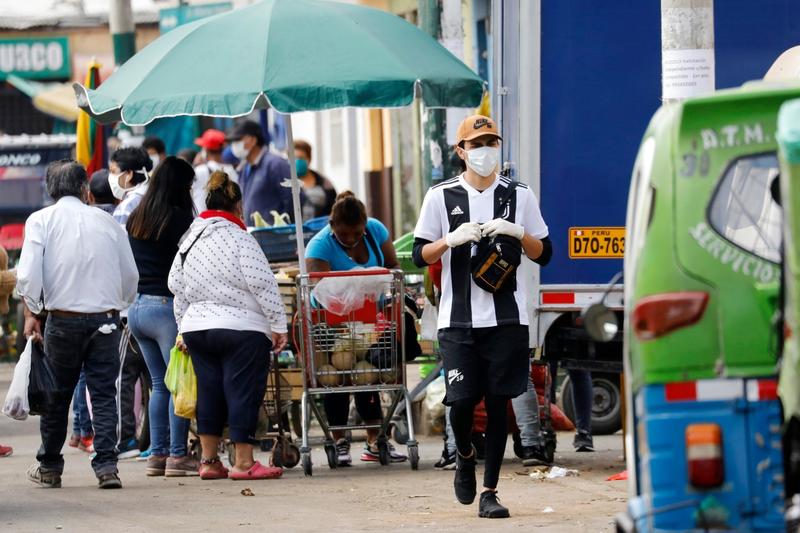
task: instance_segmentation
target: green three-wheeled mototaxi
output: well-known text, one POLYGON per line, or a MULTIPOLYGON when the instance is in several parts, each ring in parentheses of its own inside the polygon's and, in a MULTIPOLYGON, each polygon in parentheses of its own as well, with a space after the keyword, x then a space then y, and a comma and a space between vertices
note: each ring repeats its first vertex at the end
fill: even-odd
MULTIPOLYGON (((780 168, 777 139, 788 140, 789 134, 778 135, 778 113, 784 103, 800 97, 800 85, 780 85, 759 82, 662 107, 653 118, 645 134, 634 167, 628 204, 625 268, 625 356, 627 415, 626 448, 630 497, 627 512, 617 517, 619 531, 672 531, 703 530, 779 531, 785 528, 784 510, 787 498, 794 490, 791 433, 787 433, 785 457, 783 416, 778 394, 778 375, 784 330, 789 333, 780 385, 788 420, 800 414, 798 350, 792 343, 796 339, 799 296, 792 276, 800 276, 800 254, 789 236, 800 235, 800 223, 791 201, 800 201, 789 180, 793 171, 800 180, 800 111, 795 106, 793 123, 799 126, 784 166, 782 184, 787 207, 787 290, 781 290, 783 216, 777 184, 780 168), (787 328, 780 327, 780 303, 786 293, 787 328)), ((595 309, 587 326, 598 338, 614 331, 613 315, 595 309)))

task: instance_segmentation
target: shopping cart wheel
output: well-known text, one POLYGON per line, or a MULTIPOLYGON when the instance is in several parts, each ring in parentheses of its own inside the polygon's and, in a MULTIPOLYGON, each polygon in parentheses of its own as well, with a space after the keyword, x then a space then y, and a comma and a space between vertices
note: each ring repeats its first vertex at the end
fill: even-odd
POLYGON ((287 446, 284 456, 284 468, 292 468, 296 466, 300 461, 300 452, 298 447, 295 444, 291 443, 287 446))
POLYGON ((409 445, 407 449, 408 453, 408 457, 412 470, 418 470, 419 460, 419 453, 417 444, 412 444, 414 445, 409 445))
POLYGON ((377 445, 379 450, 379 460, 381 465, 385 466, 389 465, 390 461, 390 455, 388 443, 385 438, 379 438, 377 445))
POLYGON ((302 466, 305 476, 312 476, 312 468, 311 453, 303 453, 301 456, 302 466))
POLYGON ((404 445, 408 442, 409 438, 409 433, 406 419, 399 419, 394 422, 393 435, 394 440, 400 445, 404 445))
POLYGON ((337 465, 338 454, 335 445, 331 442, 326 442, 324 446, 325 453, 327 458, 328 464, 331 469, 336 469, 337 465))
POLYGON ((544 450, 547 461, 552 464, 554 462, 555 452, 557 445, 557 438, 556 433, 552 430, 545 430, 544 432, 545 450, 544 450))
POLYGON ((279 437, 274 444, 270 458, 270 462, 271 466, 282 468, 286 467, 285 460, 284 448, 284 444, 279 437))

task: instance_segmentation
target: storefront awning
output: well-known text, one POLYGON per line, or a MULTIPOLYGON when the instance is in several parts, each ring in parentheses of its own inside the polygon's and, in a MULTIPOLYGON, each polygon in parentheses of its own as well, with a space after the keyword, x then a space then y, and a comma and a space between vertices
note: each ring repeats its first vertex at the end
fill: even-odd
POLYGON ((79 109, 76 104, 74 92, 70 83, 48 83, 26 80, 14 75, 9 75, 6 80, 10 84, 31 98, 35 108, 44 113, 64 121, 73 122, 77 120, 79 109))

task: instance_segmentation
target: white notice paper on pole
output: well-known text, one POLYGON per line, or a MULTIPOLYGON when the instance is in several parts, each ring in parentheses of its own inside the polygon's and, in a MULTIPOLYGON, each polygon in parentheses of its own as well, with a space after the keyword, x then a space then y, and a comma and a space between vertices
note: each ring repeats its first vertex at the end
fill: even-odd
POLYGON ((664 99, 683 99, 711 93, 715 90, 715 58, 713 49, 691 49, 687 50, 662 50, 662 95, 664 99))

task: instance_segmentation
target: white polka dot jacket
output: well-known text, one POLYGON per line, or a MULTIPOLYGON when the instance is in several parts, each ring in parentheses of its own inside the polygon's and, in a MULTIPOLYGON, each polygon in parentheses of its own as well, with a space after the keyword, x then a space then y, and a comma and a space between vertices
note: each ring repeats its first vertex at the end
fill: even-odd
POLYGON ((174 310, 180 333, 212 329, 230 329, 242 331, 261 331, 269 336, 272 332, 287 333, 286 316, 275 278, 264 252, 252 236, 233 223, 222 218, 197 219, 192 224, 180 245, 168 278, 169 289, 174 295, 174 310))

